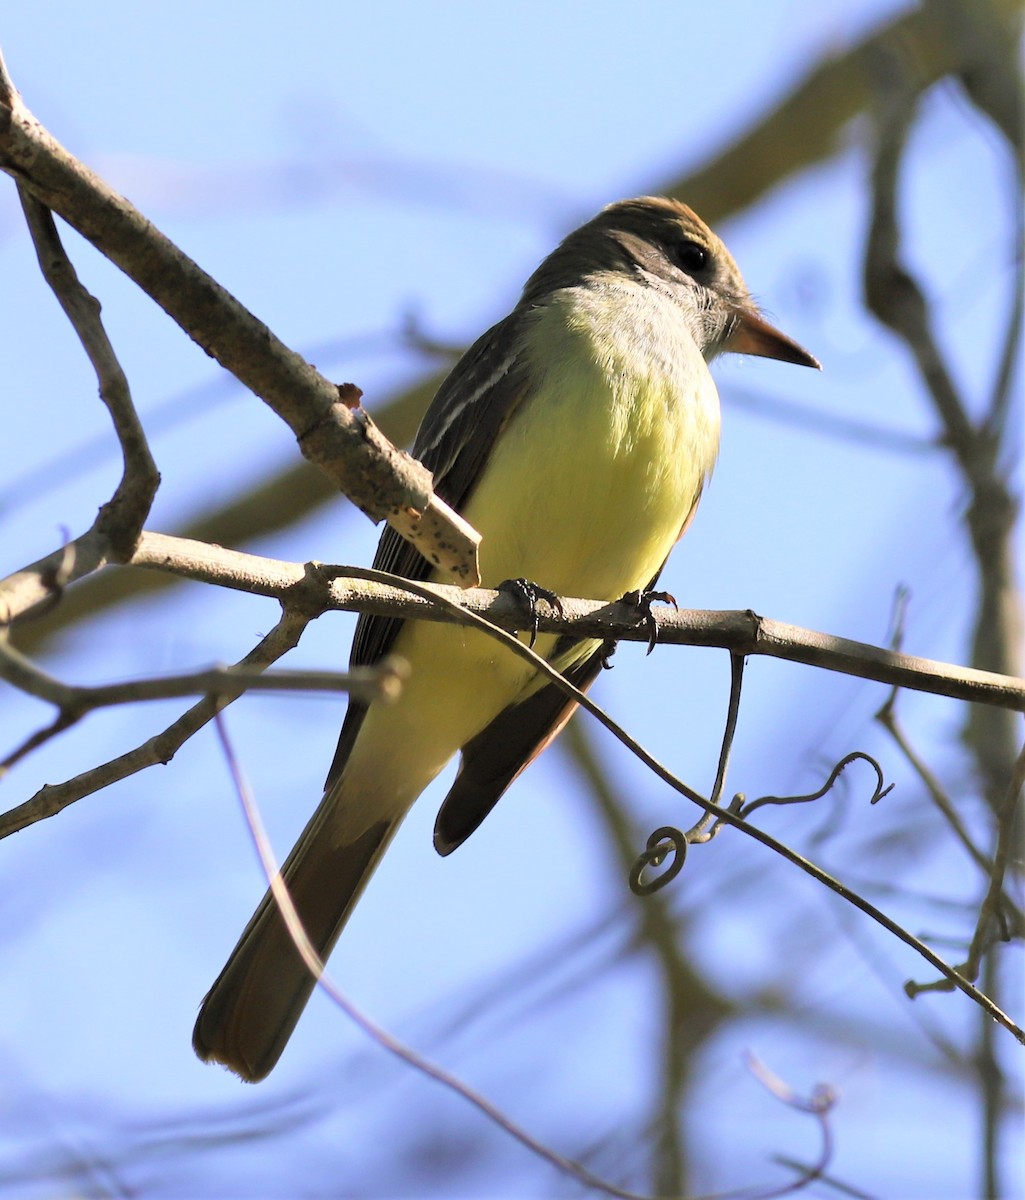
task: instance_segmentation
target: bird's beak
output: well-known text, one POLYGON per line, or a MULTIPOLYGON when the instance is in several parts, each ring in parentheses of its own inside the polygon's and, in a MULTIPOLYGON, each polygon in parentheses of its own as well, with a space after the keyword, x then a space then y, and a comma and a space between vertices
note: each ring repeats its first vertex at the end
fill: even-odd
POLYGON ((821 370, 821 364, 804 348, 770 324, 751 308, 737 306, 734 310, 735 324, 723 348, 729 352, 765 357, 821 370))

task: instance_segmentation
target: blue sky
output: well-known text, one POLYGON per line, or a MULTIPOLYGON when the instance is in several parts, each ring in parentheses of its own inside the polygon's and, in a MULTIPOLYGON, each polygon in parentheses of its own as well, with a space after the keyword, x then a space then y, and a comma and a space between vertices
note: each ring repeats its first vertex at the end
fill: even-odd
MULTIPOLYGON (((358 381, 370 407, 427 369, 418 356, 382 342, 411 310, 434 337, 464 345, 510 308, 525 277, 565 231, 609 201, 652 189, 713 154, 820 60, 901 9, 901 4, 728 3, 388 4, 117 4, 17 6, 0 31, 9 68, 36 116, 297 350, 349 338, 348 351, 316 359, 329 377, 358 381)), ((176 759, 0 844, 0 903, 8 932, 0 975, 0 1069, 16 1119, 10 1144, 116 1149, 128 1120, 191 1114, 198 1127, 307 1091, 331 1114, 290 1141, 134 1166, 133 1184, 157 1194, 288 1194, 287 1169, 306 1162, 355 1188, 380 1175, 389 1129, 426 1110, 452 1135, 486 1147, 465 1194, 505 1195, 503 1180, 541 1195, 553 1180, 454 1101, 396 1069, 318 999, 273 1078, 256 1091, 193 1059, 188 1041, 196 1007, 263 888, 212 731, 195 738, 176 759)), ((870 130, 855 122, 832 160, 792 180, 719 230, 774 320, 823 360, 823 375, 749 359, 716 368, 726 412, 722 458, 697 520, 668 567, 664 583, 686 607, 741 608, 870 642, 884 641, 896 584, 913 591, 908 650, 959 660, 971 603, 968 553, 951 526, 960 496, 941 454, 880 452, 760 416, 744 399, 773 396, 926 440, 935 423, 904 353, 860 308, 859 252, 866 225, 870 130)), ((439 788, 418 803, 346 933, 332 972, 381 1021, 423 1045, 571 1154, 642 1110, 651 1081, 654 983, 647 966, 613 958, 629 931, 619 879, 564 757, 552 752, 522 780, 463 851, 442 862, 429 847, 439 788), (531 1010, 520 979, 459 1032, 438 1032, 482 982, 607 914, 611 926, 586 944, 604 968, 562 1003, 531 1010)), ((954 1198, 974 1190, 974 1102, 927 1047, 931 1031, 967 1047, 974 1017, 961 998, 902 999, 900 981, 925 969, 759 849, 728 836, 694 857, 674 902, 692 925, 691 953, 725 993, 764 986, 809 909, 818 914, 789 983, 803 1020, 755 1014, 708 1045, 692 1095, 695 1186, 722 1188, 765 1179, 773 1152, 812 1156, 810 1131, 759 1093, 737 1057, 747 1046, 799 1088, 825 1078, 841 1088, 836 1175, 877 1194, 954 1198)), ((751 667, 731 782, 750 793, 806 790, 849 748, 874 749, 899 785, 884 815, 864 815, 856 783, 842 806, 844 841, 824 851, 825 864, 971 903, 979 880, 947 849, 900 759, 871 722, 883 689, 766 660, 751 667), (918 830, 926 850, 900 848, 918 830)), ((1008 285, 1006 168, 996 139, 948 85, 927 96, 909 148, 902 203, 911 261, 921 269, 960 384, 984 398, 1008 285)), ((109 264, 71 233, 65 240, 103 312, 143 417, 166 402, 200 410, 153 439, 164 482, 149 526, 166 531, 296 458, 287 429, 219 371, 109 264)), ((16 479, 107 430, 87 363, 35 268, 12 189, 0 189, 5 425, 0 480, 16 479)), ((238 658, 274 618, 274 606, 193 586, 83 625, 51 649, 46 665, 71 679, 113 679, 238 658)), ((625 648, 596 696, 696 787, 712 778, 729 670, 721 653, 625 648)), ((343 708, 339 701, 259 696, 233 708, 228 725, 281 855, 315 803, 343 708)), ((109 451, 88 472, 38 482, 1 511, 0 567, 6 574, 84 527, 117 478, 109 451)), ((178 712, 171 704, 96 716, 2 781, 7 805, 146 738, 178 712)), ((253 548, 288 559, 368 562, 378 534, 341 501, 253 548)), ((908 695, 901 710, 933 765, 950 781, 964 780, 956 704, 908 695)), ((675 800, 610 744, 600 754, 631 799, 639 829, 681 819, 675 800)), ((289 665, 342 666, 351 622, 335 615, 309 630, 289 665)), ((45 710, 3 697, 5 745, 43 721, 45 710)), ((803 844, 825 816, 766 813, 765 828, 803 844)), ((914 928, 943 932, 943 913, 902 897, 896 913, 914 928)))

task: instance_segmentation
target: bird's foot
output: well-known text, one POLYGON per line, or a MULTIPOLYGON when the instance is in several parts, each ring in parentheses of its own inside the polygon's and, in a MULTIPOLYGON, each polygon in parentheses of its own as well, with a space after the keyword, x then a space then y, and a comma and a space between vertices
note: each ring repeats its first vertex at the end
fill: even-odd
POLYGON ((560 617, 564 616, 563 606, 558 594, 524 578, 503 580, 497 587, 497 591, 506 593, 522 606, 528 616, 530 633, 529 647, 533 649, 538 631, 538 621, 537 604, 539 600, 545 601, 560 617))
POLYGON ((658 626, 651 609, 652 603, 659 602, 671 605, 674 609, 678 608, 677 602, 674 596, 666 591, 654 590, 635 590, 624 594, 622 601, 638 609, 644 619, 648 634, 648 647, 647 654, 651 653, 657 643, 658 635, 658 626))

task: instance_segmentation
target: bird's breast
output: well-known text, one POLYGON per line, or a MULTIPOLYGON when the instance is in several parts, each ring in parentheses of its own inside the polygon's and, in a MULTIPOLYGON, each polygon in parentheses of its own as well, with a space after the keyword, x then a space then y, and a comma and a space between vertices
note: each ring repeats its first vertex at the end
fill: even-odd
POLYGON ((716 390, 703 358, 671 298, 639 285, 604 289, 578 288, 560 291, 530 316, 525 330, 532 383, 530 391, 500 437, 465 513, 482 534, 481 562, 486 586, 505 578, 523 576, 563 594, 612 599, 648 583, 664 562, 714 466, 719 444, 719 408, 716 390))

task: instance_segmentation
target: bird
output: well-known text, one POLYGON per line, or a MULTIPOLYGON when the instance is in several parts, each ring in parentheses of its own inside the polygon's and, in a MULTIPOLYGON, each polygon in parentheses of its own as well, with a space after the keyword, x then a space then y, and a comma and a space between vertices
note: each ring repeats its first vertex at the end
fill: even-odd
MULTIPOLYGON (((642 197, 613 203, 566 237, 530 276, 513 311, 474 342, 441 385, 421 423, 411 451, 433 473, 435 491, 481 533, 480 572, 484 587, 517 580, 529 604, 535 596, 573 595, 608 601, 651 592, 672 549, 689 525, 720 452, 720 404, 708 363, 724 351, 819 367, 813 356, 763 318, 726 246, 690 208, 673 198, 642 197)), ((406 659, 410 673, 398 702, 386 706, 350 700, 322 799, 281 869, 306 935, 324 962, 381 858, 411 805, 458 752, 461 767, 438 813, 433 842, 440 855, 450 854, 477 828, 512 782, 562 730, 577 705, 528 663, 481 632, 463 626, 362 615, 353 638, 351 665, 374 664, 390 653, 406 659)), ((261 1081, 276 1064, 315 986, 268 890, 200 1008, 192 1043, 201 1060, 220 1062, 247 1082, 261 1081)), ((582 690, 593 684, 611 650, 609 643, 545 633, 536 639, 536 650, 582 690)), ((414 580, 453 581, 387 526, 375 555, 374 567, 414 580)))

